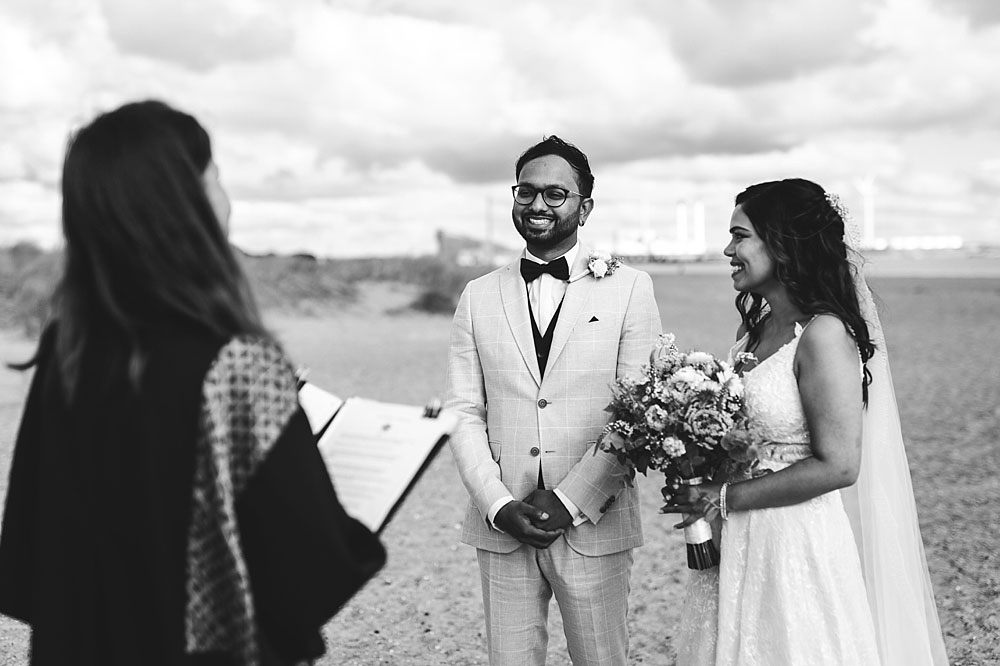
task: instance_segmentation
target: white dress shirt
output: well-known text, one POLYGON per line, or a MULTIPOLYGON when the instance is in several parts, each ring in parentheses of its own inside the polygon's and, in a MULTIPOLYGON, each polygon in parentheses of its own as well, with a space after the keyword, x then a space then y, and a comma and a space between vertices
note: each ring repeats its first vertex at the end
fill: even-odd
MULTIPOLYGON (((526 285, 529 302, 537 326, 541 335, 545 335, 549 325, 565 294, 568 282, 545 273, 526 285)), ((573 526, 581 524, 587 519, 578 508, 559 488, 553 491, 573 518, 573 526)), ((495 517, 502 507, 514 500, 512 495, 500 499, 492 505, 488 513, 489 522, 496 530, 495 517)), ((568 268, 572 269, 580 248, 579 242, 564 254, 568 268)), ((525 249, 523 257, 536 263, 543 264, 548 263, 536 257, 525 249)))
MULTIPOLYGON (((561 303, 566 291, 568 282, 558 279, 548 273, 545 273, 526 285, 529 300, 536 324, 541 335, 545 334, 555 312, 561 303)), ((579 242, 563 255, 571 271, 580 249, 579 242)), ((524 258, 539 264, 548 263, 532 255, 526 249, 523 254, 524 258)))

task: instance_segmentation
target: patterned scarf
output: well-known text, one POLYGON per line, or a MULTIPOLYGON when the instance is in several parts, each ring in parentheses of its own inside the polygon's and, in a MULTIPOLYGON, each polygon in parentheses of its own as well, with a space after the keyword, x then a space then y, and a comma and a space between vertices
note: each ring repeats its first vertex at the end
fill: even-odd
POLYGON ((250 582, 237 525, 236 503, 258 466, 265 458, 298 407, 295 375, 291 365, 275 343, 259 339, 235 338, 221 349, 205 378, 193 487, 193 513, 188 539, 188 574, 186 619, 186 649, 188 653, 223 652, 231 655, 243 666, 258 666, 260 659, 250 582))

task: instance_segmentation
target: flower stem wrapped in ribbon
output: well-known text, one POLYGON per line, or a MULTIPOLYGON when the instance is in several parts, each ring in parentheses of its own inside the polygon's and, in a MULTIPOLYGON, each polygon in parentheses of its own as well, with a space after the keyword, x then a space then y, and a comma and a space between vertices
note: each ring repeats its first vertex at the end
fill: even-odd
MULTIPOLYGON (((674 343, 674 334, 661 334, 640 377, 623 377, 612 386, 613 398, 607 409, 613 415, 602 434, 599 444, 603 450, 613 453, 628 470, 628 480, 633 479, 637 471, 646 474, 649 469, 661 471, 665 477, 664 497, 667 501, 683 485, 696 485, 728 471, 734 463, 728 435, 741 421, 743 387, 742 380, 727 363, 701 351, 681 352, 674 343)), ((719 554, 711 540, 711 528, 706 521, 700 520, 685 528, 689 567, 693 569, 709 568, 719 563, 719 554)))
MULTIPOLYGON (((720 554, 712 539, 712 529, 710 524, 702 518, 689 525, 684 527, 684 534, 687 552, 688 567, 697 570, 703 570, 720 564, 720 554)), ((680 480, 681 485, 696 486, 704 482, 702 476, 680 480)))

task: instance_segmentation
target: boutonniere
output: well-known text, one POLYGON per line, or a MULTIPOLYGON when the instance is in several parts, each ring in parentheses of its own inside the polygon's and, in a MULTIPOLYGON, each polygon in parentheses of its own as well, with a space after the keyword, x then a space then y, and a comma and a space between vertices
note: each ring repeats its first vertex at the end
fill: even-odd
POLYGON ((590 253, 587 266, 591 274, 597 279, 612 275, 614 272, 622 263, 621 259, 617 257, 613 257, 610 253, 598 250, 590 253))

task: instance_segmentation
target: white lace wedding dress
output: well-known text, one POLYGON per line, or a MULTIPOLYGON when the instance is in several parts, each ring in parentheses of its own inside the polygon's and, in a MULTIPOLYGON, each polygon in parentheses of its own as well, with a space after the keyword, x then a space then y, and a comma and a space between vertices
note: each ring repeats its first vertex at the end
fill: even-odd
MULTIPOLYGON (((692 572, 683 607, 683 617, 677 638, 677 666, 866 666, 879 664, 874 627, 865 590, 857 545, 838 490, 796 505, 731 513, 722 527, 720 568, 692 572)), ((795 338, 744 375, 745 399, 755 433, 771 443, 761 451, 761 466, 776 471, 810 456, 809 437, 792 365, 802 328, 796 325, 795 338)), ((732 349, 734 355, 746 345, 745 337, 732 349)))

